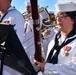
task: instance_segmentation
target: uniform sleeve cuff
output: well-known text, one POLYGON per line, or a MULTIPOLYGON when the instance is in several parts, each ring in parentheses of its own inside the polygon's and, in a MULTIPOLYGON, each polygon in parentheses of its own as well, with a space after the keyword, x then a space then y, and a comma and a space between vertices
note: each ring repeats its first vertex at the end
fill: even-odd
POLYGON ((45 70, 54 70, 54 65, 50 63, 46 63, 44 69, 45 70))

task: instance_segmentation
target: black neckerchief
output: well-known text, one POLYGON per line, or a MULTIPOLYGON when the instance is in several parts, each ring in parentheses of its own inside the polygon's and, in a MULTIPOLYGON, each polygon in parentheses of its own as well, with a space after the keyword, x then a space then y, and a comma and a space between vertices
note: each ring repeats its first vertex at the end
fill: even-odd
POLYGON ((1 17, 0 18, 0 24, 4 18, 8 13, 9 12, 13 10, 16 10, 14 9, 10 9, 12 10, 7 10, 5 14, 1 17))
POLYGON ((75 35, 76 34, 76 30, 74 28, 67 36, 62 44, 60 46, 58 40, 61 36, 60 32, 56 35, 55 42, 55 43, 49 54, 48 59, 47 57, 47 62, 55 64, 58 62, 58 55, 60 51, 60 49, 66 45, 67 44, 74 40, 76 37, 75 37, 71 39, 68 39, 66 42, 66 39, 71 37, 75 35), (55 50, 56 50, 56 54, 55 52, 54 56, 52 56, 54 51, 55 50))
POLYGON ((7 14, 9 12, 6 12, 0 19, 0 23, 1 23, 3 19, 7 14))

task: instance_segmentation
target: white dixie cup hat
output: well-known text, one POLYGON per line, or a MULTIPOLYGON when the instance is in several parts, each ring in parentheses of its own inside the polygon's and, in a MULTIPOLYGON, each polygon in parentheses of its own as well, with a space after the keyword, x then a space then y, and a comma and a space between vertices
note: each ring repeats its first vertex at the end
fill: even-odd
POLYGON ((67 2, 65 3, 55 4, 56 12, 65 12, 76 11, 76 3, 72 2, 67 2))

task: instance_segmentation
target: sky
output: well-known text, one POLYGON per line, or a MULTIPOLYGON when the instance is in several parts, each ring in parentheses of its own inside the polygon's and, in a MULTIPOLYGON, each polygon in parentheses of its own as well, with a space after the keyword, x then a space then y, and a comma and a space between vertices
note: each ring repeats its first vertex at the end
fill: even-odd
MULTIPOLYGON (((70 1, 76 2, 76 0, 37 0, 38 2, 39 7, 44 7, 48 6, 47 10, 50 11, 54 11, 55 13, 55 6, 53 6, 57 3, 69 2, 70 1)), ((30 0, 12 0, 12 6, 15 6, 16 10, 17 9, 22 13, 26 11, 26 7, 25 2, 30 2, 30 0)))

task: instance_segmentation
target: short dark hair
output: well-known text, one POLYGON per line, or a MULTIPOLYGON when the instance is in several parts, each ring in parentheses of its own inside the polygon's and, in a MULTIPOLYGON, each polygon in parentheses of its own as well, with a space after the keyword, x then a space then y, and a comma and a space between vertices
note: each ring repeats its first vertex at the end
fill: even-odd
POLYGON ((66 12, 67 15, 72 19, 73 19, 73 20, 75 23, 74 22, 74 26, 76 29, 76 11, 72 11, 70 12, 66 12))

